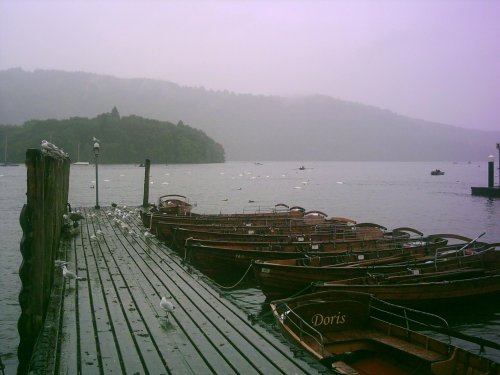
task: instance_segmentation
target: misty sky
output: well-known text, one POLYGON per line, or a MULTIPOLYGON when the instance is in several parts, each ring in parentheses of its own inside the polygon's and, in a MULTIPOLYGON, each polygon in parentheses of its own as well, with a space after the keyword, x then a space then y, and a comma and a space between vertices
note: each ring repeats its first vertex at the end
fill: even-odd
POLYGON ((293 95, 324 94, 337 98, 381 107, 407 116, 471 128, 500 130, 500 0, 451 1, 447 0, 383 1, 334 0, 330 1, 298 0, 253 1, 249 0, 219 1, 128 1, 120 0, 54 1, 0 0, 0 70, 17 67, 27 70, 54 69, 100 73, 126 78, 138 77, 161 79, 187 86, 201 86, 210 89, 256 94, 289 96, 293 95))

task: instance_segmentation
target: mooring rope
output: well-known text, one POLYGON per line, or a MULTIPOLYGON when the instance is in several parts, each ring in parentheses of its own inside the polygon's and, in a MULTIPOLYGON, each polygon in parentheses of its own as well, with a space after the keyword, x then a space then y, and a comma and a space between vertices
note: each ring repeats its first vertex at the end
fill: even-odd
MULTIPOLYGON (((262 321, 266 318, 271 315, 273 315, 273 311, 269 311, 265 313, 260 315, 251 314, 247 317, 250 319, 252 323, 256 323, 258 320, 262 321)), ((314 283, 310 283, 304 288, 286 298, 293 298, 300 295, 304 294, 307 291, 312 288, 313 284, 314 283)))
POLYGON ((220 284, 213 280, 211 281, 215 284, 221 289, 228 290, 233 289, 240 285, 243 281, 252 267, 254 265, 251 262, 249 266, 239 281, 235 284, 231 286, 224 286, 220 284))

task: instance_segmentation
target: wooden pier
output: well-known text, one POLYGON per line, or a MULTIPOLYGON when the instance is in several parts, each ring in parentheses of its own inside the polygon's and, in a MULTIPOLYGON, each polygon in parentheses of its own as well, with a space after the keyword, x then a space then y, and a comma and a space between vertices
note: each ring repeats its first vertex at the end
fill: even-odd
POLYGON ((131 215, 126 229, 113 222, 115 208, 107 207, 99 210, 83 209, 82 213, 85 218, 79 224, 80 234, 61 242, 58 259, 67 260, 67 267, 78 274, 81 280, 63 280, 61 270, 56 265, 55 282, 43 331, 39 337, 29 368, 35 373, 60 374, 312 374, 324 372, 325 368, 306 357, 296 357, 290 347, 279 335, 260 324, 253 324, 244 312, 214 289, 196 270, 185 264, 181 258, 154 238, 148 240, 144 235, 144 229, 137 214, 131 215), (163 295, 176 307, 168 318, 159 305, 163 295), (104 234, 96 241, 94 237, 99 230, 104 234))

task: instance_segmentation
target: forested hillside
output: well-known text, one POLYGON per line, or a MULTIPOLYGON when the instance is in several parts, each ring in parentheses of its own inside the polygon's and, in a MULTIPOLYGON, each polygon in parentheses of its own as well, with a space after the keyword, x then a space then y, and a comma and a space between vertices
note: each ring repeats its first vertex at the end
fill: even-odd
MULTIPOLYGON (((241 94, 224 91, 212 91, 199 87, 183 87, 171 82, 147 79, 125 79, 88 73, 38 70, 33 72, 12 69, 0 72, 0 123, 16 125, 32 119, 62 119, 76 116, 93 117, 116 106, 123 115, 136 115, 175 123, 181 120, 195 128, 200 129, 224 147, 226 159, 257 161, 275 160, 428 161, 446 160, 451 161, 485 160, 489 154, 496 153, 495 144, 500 141, 500 131, 483 131, 468 129, 411 118, 383 109, 324 96, 313 96, 290 98, 241 94)), ((125 140, 134 137, 124 135, 125 140)), ((172 155, 162 155, 165 159, 172 155)))
POLYGON ((147 157, 154 163, 209 163, 224 162, 225 158, 223 147, 210 138, 203 132, 180 122, 176 125, 170 123, 147 119, 136 116, 121 117, 115 107, 112 112, 102 114, 94 118, 74 117, 64 120, 35 120, 29 121, 20 126, 12 126, 0 125, 0 155, 4 156, 5 148, 5 136, 8 141, 8 162, 24 162, 26 148, 40 148, 41 141, 45 139, 64 149, 70 155, 72 162, 77 161, 79 148, 79 161, 90 161, 94 160, 92 140, 94 136, 101 141, 101 149, 99 160, 104 163, 142 163, 147 157))

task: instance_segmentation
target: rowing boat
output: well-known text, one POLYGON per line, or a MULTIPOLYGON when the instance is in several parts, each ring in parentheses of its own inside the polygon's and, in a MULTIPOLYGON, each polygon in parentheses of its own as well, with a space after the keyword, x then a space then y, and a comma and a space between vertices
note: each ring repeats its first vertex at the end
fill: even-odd
POLYGON ((342 280, 366 276, 373 274, 387 274, 399 272, 409 272, 407 274, 435 272, 467 267, 481 268, 488 262, 498 263, 500 252, 495 251, 495 247, 485 243, 476 242, 465 248, 458 244, 450 245, 437 250, 435 255, 427 258, 408 259, 402 262, 389 264, 366 265, 366 263, 340 264, 334 256, 288 259, 280 259, 264 261, 259 259, 253 263, 254 274, 261 289, 268 299, 281 298, 297 294, 309 289, 313 283, 342 280))
POLYGON ((380 259, 411 254, 432 254, 436 248, 445 246, 447 242, 445 238, 434 237, 418 238, 418 241, 409 241, 402 243, 392 243, 392 246, 384 246, 378 245, 372 249, 349 251, 334 248, 333 243, 318 242, 314 243, 302 242, 280 243, 256 242, 243 242, 217 241, 190 239, 186 241, 184 257, 189 263, 208 276, 219 281, 239 280, 254 260, 293 259, 299 257, 316 257, 337 255, 342 258, 342 263, 373 259, 380 259))
POLYGON ((394 303, 417 307, 426 310, 433 310, 444 306, 449 307, 451 303, 462 303, 466 301, 483 299, 500 295, 500 270, 497 265, 492 271, 490 263, 487 268, 474 268, 470 267, 427 274, 401 276, 379 275, 344 280, 325 282, 315 285, 313 289, 319 291, 327 291, 344 290, 369 293, 380 299, 394 303))
MULTIPOLYGON (((434 315, 387 303, 376 298, 371 294, 340 291, 338 292, 322 292, 271 302, 271 308, 276 322, 285 337, 320 361, 335 374, 394 375, 449 375, 493 375, 498 374, 500 367, 499 363, 451 344, 451 337, 455 335, 444 319, 434 315), (446 333, 447 342, 441 341, 429 336, 431 332, 446 333), (421 332, 424 328, 427 334, 421 332)), ((499 344, 457 333, 460 337, 482 346, 488 345, 498 349, 499 344)))

